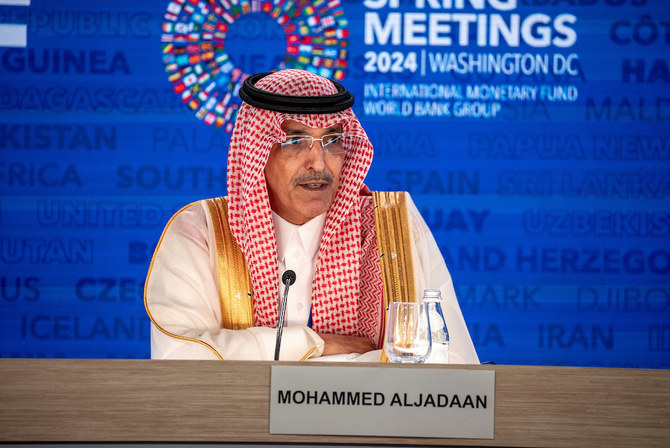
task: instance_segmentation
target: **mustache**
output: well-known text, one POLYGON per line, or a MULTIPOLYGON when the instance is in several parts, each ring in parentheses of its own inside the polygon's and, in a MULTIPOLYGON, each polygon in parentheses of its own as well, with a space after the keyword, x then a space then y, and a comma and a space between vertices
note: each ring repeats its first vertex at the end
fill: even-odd
POLYGON ((307 183, 318 181, 324 181, 329 184, 333 184, 334 179, 331 173, 325 171, 323 172, 315 172, 307 173, 296 176, 293 180, 294 186, 307 183))

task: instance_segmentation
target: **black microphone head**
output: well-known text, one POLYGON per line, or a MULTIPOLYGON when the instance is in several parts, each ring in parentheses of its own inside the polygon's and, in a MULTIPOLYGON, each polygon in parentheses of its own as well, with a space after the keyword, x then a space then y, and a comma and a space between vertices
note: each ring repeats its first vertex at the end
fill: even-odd
POLYGON ((282 278, 282 283, 286 285, 286 286, 290 286, 294 283, 296 279, 296 275, 294 271, 292 270, 287 270, 283 273, 282 278))

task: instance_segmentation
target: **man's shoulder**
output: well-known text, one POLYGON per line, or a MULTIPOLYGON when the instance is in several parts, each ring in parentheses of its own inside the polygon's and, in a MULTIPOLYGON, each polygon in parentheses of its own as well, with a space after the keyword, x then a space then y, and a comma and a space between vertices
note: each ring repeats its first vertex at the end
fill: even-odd
POLYGON ((183 206, 178 211, 174 213, 174 217, 175 216, 185 213, 200 213, 203 211, 210 210, 214 207, 222 208, 223 210, 227 209, 227 202, 228 204, 227 196, 221 196, 219 197, 206 198, 194 201, 183 206))
POLYGON ((168 226, 173 225, 180 225, 184 224, 188 225, 199 224, 206 224, 206 215, 205 211, 206 209, 205 200, 199 200, 187 204, 183 206, 175 212, 173 214, 168 223, 168 226))

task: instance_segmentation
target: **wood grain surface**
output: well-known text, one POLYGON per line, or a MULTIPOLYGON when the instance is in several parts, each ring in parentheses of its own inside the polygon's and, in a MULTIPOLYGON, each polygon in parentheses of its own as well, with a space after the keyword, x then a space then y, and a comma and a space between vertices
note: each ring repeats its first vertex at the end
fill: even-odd
MULTIPOLYGON (((520 447, 670 447, 670 371, 660 370, 520 366, 443 366, 439 368, 496 370, 495 422, 494 440, 269 435, 270 377, 272 362, 208 361, 1 359, 0 364, 0 442, 178 442, 347 444, 495 446, 520 447)), ((385 365, 385 368, 430 368, 426 366, 385 365)))

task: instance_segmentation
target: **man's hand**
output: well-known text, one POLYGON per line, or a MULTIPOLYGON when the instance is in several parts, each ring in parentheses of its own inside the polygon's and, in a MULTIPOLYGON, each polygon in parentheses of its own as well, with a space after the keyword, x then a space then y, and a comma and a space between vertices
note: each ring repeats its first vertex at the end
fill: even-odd
POLYGON ((322 356, 351 353, 357 353, 362 354, 376 349, 375 347, 367 337, 354 336, 350 336, 334 334, 318 334, 324 341, 324 349, 322 356))

